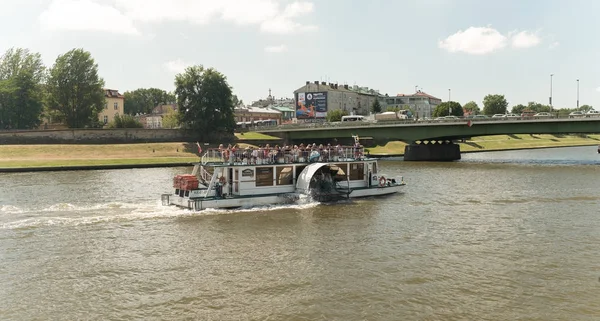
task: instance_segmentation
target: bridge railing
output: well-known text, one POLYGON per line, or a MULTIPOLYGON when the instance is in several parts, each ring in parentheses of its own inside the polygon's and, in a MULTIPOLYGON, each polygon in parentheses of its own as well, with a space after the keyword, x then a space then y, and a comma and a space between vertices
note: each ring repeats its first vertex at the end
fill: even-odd
MULTIPOLYGON (((556 116, 546 117, 542 116, 538 117, 533 116, 503 117, 475 118, 463 117, 459 117, 451 119, 427 118, 389 121, 363 121, 341 122, 323 122, 305 123, 285 124, 273 126, 264 126, 261 128, 255 128, 249 130, 253 131, 262 131, 288 129, 333 128, 356 127, 379 127, 389 125, 407 125, 430 124, 441 124, 464 123, 468 121, 474 122, 493 122, 516 121, 537 121, 566 119, 575 120, 591 119, 590 116, 570 116, 566 115, 557 117, 556 116)), ((600 118, 597 116, 592 118, 600 118)))

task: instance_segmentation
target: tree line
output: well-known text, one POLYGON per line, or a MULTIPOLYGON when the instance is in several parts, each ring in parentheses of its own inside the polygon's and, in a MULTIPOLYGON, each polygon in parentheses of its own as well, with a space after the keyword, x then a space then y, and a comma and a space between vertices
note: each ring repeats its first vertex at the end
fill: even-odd
MULTIPOLYGON (((452 101, 439 104, 432 113, 432 117, 439 117, 451 115, 460 117, 464 116, 465 112, 472 115, 482 114, 484 115, 505 114, 509 112, 508 105, 509 105, 504 95, 494 94, 489 94, 484 97, 482 110, 475 101, 471 101, 462 106, 457 102, 452 101)), ((593 109, 593 107, 589 105, 583 105, 578 108, 574 108, 570 109, 566 108, 558 109, 550 106, 535 102, 529 102, 527 105, 519 104, 512 106, 510 113, 520 115, 525 111, 529 111, 537 113, 542 112, 549 112, 556 113, 560 116, 565 116, 574 111, 579 111, 586 112, 593 109)))
MULTIPOLYGON (((0 58, 0 129, 37 129, 45 118, 66 124, 70 128, 94 128, 103 126, 98 117, 99 113, 105 108, 106 104, 103 78, 99 76, 97 64, 90 53, 78 47, 58 56, 51 67, 44 66, 41 55, 22 48, 10 48, 0 58)), ((215 135, 232 134, 235 128, 234 107, 242 102, 233 94, 225 76, 213 68, 205 68, 201 65, 189 67, 182 73, 175 76, 175 92, 171 93, 157 88, 142 88, 124 92, 124 115, 116 118, 111 127, 140 127, 132 115, 149 114, 156 105, 177 103, 177 112, 170 112, 163 120, 171 129, 176 127, 191 131, 199 139, 209 139, 215 135)))

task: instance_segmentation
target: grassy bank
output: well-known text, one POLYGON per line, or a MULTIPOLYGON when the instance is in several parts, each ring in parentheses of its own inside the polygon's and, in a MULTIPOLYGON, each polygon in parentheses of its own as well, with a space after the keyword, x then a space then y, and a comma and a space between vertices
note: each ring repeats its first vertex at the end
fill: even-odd
MULTIPOLYGON (((600 145, 600 135, 590 135, 583 137, 572 135, 530 135, 504 135, 490 136, 474 137, 464 143, 459 143, 461 152, 477 152, 507 150, 541 148, 579 146, 600 145)), ((406 144, 402 142, 390 142, 385 145, 369 148, 370 154, 379 156, 388 155, 402 155, 406 144)))
MULTIPOLYGON (((0 168, 54 167, 59 166, 92 166, 115 165, 166 164, 187 163, 199 161, 195 144, 184 143, 148 143, 146 144, 75 145, 0 145, 0 168)), ((461 152, 473 152, 520 149, 573 146, 596 145, 600 144, 600 135, 590 135, 586 137, 582 137, 571 135, 562 136, 546 135, 503 135, 495 136, 475 137, 461 144, 461 152)), ((369 152, 373 155, 403 155, 405 143, 399 142, 390 142, 386 145, 369 148, 369 152)), ((258 137, 246 137, 246 139, 265 139, 270 136, 262 135, 258 137)), ((244 147, 243 140, 239 140, 241 146, 244 147)))

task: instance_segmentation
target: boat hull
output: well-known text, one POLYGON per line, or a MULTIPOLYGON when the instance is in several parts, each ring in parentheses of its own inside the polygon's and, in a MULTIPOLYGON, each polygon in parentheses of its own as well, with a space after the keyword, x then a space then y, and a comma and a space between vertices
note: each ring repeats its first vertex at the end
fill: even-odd
MULTIPOLYGON (((294 204, 301 198, 303 194, 291 193, 286 194, 270 195, 254 195, 250 197, 211 198, 195 198, 181 197, 175 194, 164 194, 162 200, 165 205, 172 205, 183 208, 199 211, 207 209, 224 209, 247 208, 274 205, 294 204)), ((390 186, 352 189, 344 198, 358 198, 391 195, 400 192, 405 184, 399 184, 390 186)))

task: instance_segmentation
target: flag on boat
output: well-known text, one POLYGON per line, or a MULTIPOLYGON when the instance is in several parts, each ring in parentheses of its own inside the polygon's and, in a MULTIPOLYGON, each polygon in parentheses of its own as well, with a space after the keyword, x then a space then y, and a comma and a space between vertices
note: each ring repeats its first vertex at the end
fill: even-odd
POLYGON ((202 149, 198 141, 196 144, 198 148, 198 152, 199 154, 202 153, 202 149))

